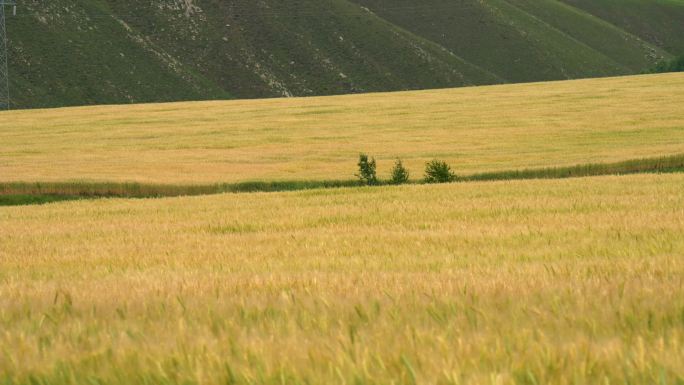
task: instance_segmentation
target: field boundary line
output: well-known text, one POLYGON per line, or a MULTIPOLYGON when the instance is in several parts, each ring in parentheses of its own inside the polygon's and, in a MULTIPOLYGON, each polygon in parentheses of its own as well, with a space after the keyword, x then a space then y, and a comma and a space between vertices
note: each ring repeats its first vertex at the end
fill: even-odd
MULTIPOLYGON (((294 181, 255 181, 193 185, 149 184, 134 182, 93 182, 81 181, 59 182, 0 182, 0 206, 28 205, 68 200, 104 198, 153 198, 208 195, 228 193, 278 192, 320 189, 362 187, 358 180, 294 181)), ((636 159, 612 163, 594 163, 563 167, 551 167, 479 173, 458 177, 453 183, 540 179, 560 179, 612 175, 621 175, 645 173, 669 173, 684 172, 684 153, 670 156, 636 159)), ((422 180, 413 180, 406 183, 414 185, 425 184, 422 180)), ((378 186, 386 186, 391 184, 383 180, 378 186)))

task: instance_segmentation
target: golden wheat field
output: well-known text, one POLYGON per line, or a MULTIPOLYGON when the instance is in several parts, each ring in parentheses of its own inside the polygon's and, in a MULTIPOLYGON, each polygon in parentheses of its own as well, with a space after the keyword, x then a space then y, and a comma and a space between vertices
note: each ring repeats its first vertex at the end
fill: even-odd
POLYGON ((0 209, 0 384, 636 384, 684 384, 684 174, 671 174, 371 188, 355 188, 138 200, 106 199, 0 209))
POLYGON ((343 179, 353 178, 358 152, 366 152, 377 157, 380 176, 386 176, 395 157, 401 157, 417 178, 426 161, 436 158, 451 162, 459 174, 490 171, 608 162, 681 153, 684 149, 684 74, 663 74, 616 78, 443 90, 312 98, 93 107, 7 112, 0 113, 0 182, 19 181, 88 181, 187 184, 251 181, 343 179))
MULTIPOLYGON (((684 173, 676 156, 665 169, 672 173, 556 179, 320 189, 266 193, 238 193, 151 199, 96 199, 0 208, 0 385, 44 385, 413 384, 533 385, 626 384, 684 385, 684 173)), ((401 157, 416 181, 426 161, 436 158, 449 162, 459 175, 505 170, 616 162, 645 158, 657 165, 684 151, 684 74, 668 74, 560 82, 316 98, 89 107, 0 113, 0 182, 72 182, 77 187, 92 181, 158 183, 172 186, 253 181, 311 181, 352 179, 360 151, 377 156, 380 176, 385 178, 396 157, 401 157)), ((31 188, 15 193, 6 188, 22 204, 31 203, 31 188)))

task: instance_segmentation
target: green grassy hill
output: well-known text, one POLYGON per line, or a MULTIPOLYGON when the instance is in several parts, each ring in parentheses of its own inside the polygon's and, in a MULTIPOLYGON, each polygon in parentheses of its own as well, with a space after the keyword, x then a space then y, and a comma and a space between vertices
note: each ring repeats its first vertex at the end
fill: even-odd
POLYGON ((684 0, 678 0, 589 0, 562 0, 567 3, 615 25, 622 29, 666 50, 671 53, 678 54, 684 53, 684 0))
POLYGON ((159 101, 319 95, 431 88, 614 75, 639 73, 659 60, 684 52, 684 3, 680 1, 612 0, 494 0, 486 2, 471 0, 287 0, 237 1, 201 0, 66 0, 58 2, 20 2, 18 16, 8 18, 12 99, 15 107, 23 108, 70 105, 159 101))

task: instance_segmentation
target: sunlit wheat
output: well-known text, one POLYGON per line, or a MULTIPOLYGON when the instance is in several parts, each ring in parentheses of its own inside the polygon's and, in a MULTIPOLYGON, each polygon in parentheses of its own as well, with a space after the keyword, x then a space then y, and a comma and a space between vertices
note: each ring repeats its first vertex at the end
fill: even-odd
POLYGON ((596 384, 601 383, 682 384, 684 373, 684 174, 440 185, 342 189, 139 200, 101 200, 0 208, 0 384, 295 384, 414 384, 596 384))

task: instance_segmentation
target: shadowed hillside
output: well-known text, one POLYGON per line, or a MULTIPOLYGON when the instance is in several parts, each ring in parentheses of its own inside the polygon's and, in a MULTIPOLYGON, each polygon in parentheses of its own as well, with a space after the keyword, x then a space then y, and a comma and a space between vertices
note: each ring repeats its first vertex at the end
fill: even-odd
POLYGON ((619 2, 612 0, 589 1, 575 0, 494 0, 490 1, 404 0, 181 0, 68 0, 21 2, 17 16, 8 18, 12 99, 16 108, 112 103, 321 95, 446 87, 629 74, 637 73, 684 50, 684 3, 675 1, 637 1, 619 2))

